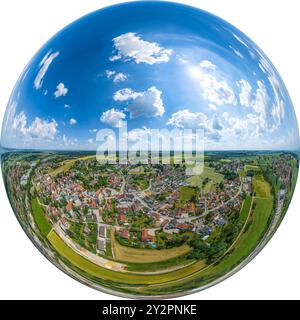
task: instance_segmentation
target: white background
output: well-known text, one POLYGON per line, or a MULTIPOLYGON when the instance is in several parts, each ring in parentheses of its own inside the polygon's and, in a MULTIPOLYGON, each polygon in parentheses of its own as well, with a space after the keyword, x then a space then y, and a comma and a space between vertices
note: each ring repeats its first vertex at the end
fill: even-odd
MULTIPOLYGON (((20 73, 36 51, 53 35, 62 28, 83 15, 102 7, 124 1, 94 0, 10 0, 0 2, 0 119, 2 119, 9 96, 20 73)), ((193 5, 215 14, 233 24, 245 33, 261 47, 274 64, 284 80, 293 101, 299 122, 300 112, 300 91, 299 87, 300 53, 299 37, 300 23, 299 15, 300 9, 300 2, 296 0, 275 0, 271 1, 253 0, 184 0, 180 2, 193 5)), ((21 229, 10 207, 2 181, 0 184, 0 299, 118 299, 89 288, 72 279, 57 269, 40 254, 21 229)), ((300 199, 299 195, 300 185, 298 186, 288 212, 279 229, 271 241, 253 261, 235 275, 220 284, 204 291, 182 298, 187 299, 300 299, 300 252, 299 248, 300 242, 300 199)))

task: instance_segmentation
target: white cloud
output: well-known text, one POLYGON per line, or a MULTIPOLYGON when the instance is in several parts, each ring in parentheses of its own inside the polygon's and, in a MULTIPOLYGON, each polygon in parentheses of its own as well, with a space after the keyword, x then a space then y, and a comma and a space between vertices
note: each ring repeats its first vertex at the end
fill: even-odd
POLYGON ((73 146, 78 142, 78 139, 75 138, 75 139, 68 138, 64 133, 62 137, 58 137, 58 143, 64 147, 68 147, 73 146))
POLYGON ((177 57, 178 61, 182 63, 183 64, 187 64, 188 62, 188 61, 185 55, 183 56, 179 55, 175 56, 177 57))
POLYGON ((177 128, 194 128, 203 126, 207 121, 208 119, 206 115, 204 113, 200 112, 191 112, 187 109, 184 109, 172 114, 171 118, 167 121, 167 125, 171 125, 177 128))
POLYGON ((140 36, 135 33, 129 32, 130 33, 123 34, 113 39, 114 47, 117 53, 109 59, 113 61, 123 58, 126 60, 134 60, 137 64, 142 63, 146 63, 151 65, 157 63, 168 62, 172 53, 172 49, 166 49, 162 47, 158 44, 154 42, 150 42, 143 40, 140 36))
POLYGON ((217 107, 213 104, 208 104, 208 106, 211 110, 216 111, 217 111, 217 107))
POLYGON ((106 75, 108 79, 112 79, 114 83, 117 83, 122 82, 127 80, 127 75, 124 75, 126 74, 119 72, 121 73, 116 73, 118 72, 110 70, 106 70, 106 75))
POLYGON ((276 87, 278 83, 276 84, 277 79, 272 80, 269 78, 274 94, 274 98, 273 102, 268 94, 267 89, 263 81, 257 81, 257 89, 254 91, 249 83, 245 80, 240 80, 237 84, 241 90, 239 96, 241 106, 252 108, 256 115, 257 116, 259 128, 261 132, 267 132, 265 131, 273 132, 277 130, 280 126, 284 117, 285 113, 284 103, 280 96, 280 88, 276 87))
POLYGON ((222 126, 221 119, 215 114, 214 113, 212 120, 212 129, 216 130, 218 131, 223 129, 223 124, 222 126))
POLYGON ((89 132, 91 133, 95 133, 99 130, 95 128, 94 129, 90 129, 89 132))
POLYGON ((211 61, 207 60, 202 60, 199 65, 201 68, 206 69, 216 70, 216 65, 214 65, 211 61))
POLYGON ((236 34, 232 33, 232 34, 236 40, 237 40, 243 45, 247 48, 249 48, 249 47, 245 41, 239 36, 236 34))
POLYGON ((250 107, 251 103, 251 96, 252 88, 249 82, 243 79, 241 79, 241 80, 237 82, 237 84, 241 91, 239 95, 241 105, 246 107, 250 107))
POLYGON ((107 78, 111 79, 116 73, 116 72, 111 70, 107 70, 105 71, 107 78))
POLYGON ((69 121, 70 126, 71 125, 73 125, 77 124, 77 120, 73 118, 72 117, 69 121))
POLYGON ((232 49, 235 54, 241 58, 243 58, 243 56, 240 51, 236 49, 232 46, 230 44, 229 48, 232 49))
POLYGON ((115 83, 122 82, 127 80, 127 76, 123 73, 117 73, 114 78, 113 81, 115 83))
POLYGON ((209 61, 203 60, 198 66, 189 68, 190 75, 198 81, 201 89, 203 98, 214 104, 218 105, 236 105, 236 98, 234 92, 228 83, 224 79, 220 80, 214 75, 211 72, 215 73, 217 67, 209 61))
POLYGON ((55 58, 59 55, 59 51, 53 53, 52 54, 50 50, 42 60, 39 65, 40 68, 38 73, 34 81, 34 86, 36 90, 39 90, 42 86, 44 77, 48 69, 55 58))
POLYGON ((266 114, 266 110, 268 106, 268 99, 269 99, 266 88, 263 82, 261 81, 257 81, 257 85, 258 87, 256 91, 254 100, 252 100, 251 105, 255 112, 257 113, 261 113, 266 114))
POLYGON ((125 88, 120 90, 119 90, 114 94, 113 99, 116 101, 124 101, 132 99, 136 99, 140 94, 139 92, 135 92, 131 89, 129 88, 125 88))
POLYGON ((102 113, 101 118, 100 116, 100 121, 109 125, 113 127, 117 127, 118 128, 123 126, 123 122, 126 117, 125 113, 114 108, 112 108, 102 113))
POLYGON ((66 105, 65 103, 64 108, 71 108, 71 106, 67 104, 66 105))
POLYGON ((93 139, 91 137, 89 140, 88 138, 88 143, 93 144, 93 139))
POLYGON ((210 120, 203 112, 192 112, 187 109, 184 109, 172 114, 171 118, 167 121, 167 125, 173 126, 173 127, 181 129, 203 129, 204 133, 205 139, 211 141, 218 141, 222 138, 221 130, 223 129, 222 120, 215 114, 210 120))
POLYGON ((27 121, 27 117, 24 111, 23 111, 18 114, 14 116, 11 129, 15 136, 22 137, 22 139, 27 140, 35 139, 42 140, 53 140, 57 133, 57 128, 58 124, 54 119, 50 121, 42 119, 37 117, 31 122, 28 127, 27 121))
POLYGON ((129 88, 122 89, 116 92, 113 97, 115 101, 128 101, 128 105, 127 105, 126 109, 130 114, 130 118, 134 119, 140 117, 159 117, 163 115, 165 111, 164 105, 161 96, 162 92, 154 86, 142 92, 135 92, 129 88))
POLYGON ((57 98, 62 96, 66 96, 68 92, 68 90, 63 83, 59 83, 56 88, 57 89, 54 93, 55 97, 57 98))

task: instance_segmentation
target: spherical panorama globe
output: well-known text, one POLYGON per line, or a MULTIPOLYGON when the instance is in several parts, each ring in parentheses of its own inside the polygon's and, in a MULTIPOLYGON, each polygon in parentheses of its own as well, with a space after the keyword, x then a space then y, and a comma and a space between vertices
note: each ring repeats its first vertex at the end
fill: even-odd
POLYGON ((172 297, 190 293, 215 284, 237 271, 253 258, 271 238, 285 215, 295 188, 298 171, 299 134, 293 106, 283 82, 276 70, 266 56, 247 36, 220 18, 195 8, 168 2, 142 1, 112 6, 85 16, 60 31, 39 50, 22 73, 11 95, 3 122, 1 139, 2 151, 1 163, 5 186, 12 208, 22 227, 35 246, 58 268, 79 281, 99 290, 126 297, 172 297))

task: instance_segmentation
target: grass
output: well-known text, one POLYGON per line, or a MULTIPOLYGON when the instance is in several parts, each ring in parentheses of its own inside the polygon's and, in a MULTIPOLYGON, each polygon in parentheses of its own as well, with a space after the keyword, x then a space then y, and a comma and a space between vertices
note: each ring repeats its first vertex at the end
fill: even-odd
POLYGON ((252 198, 253 197, 247 196, 246 196, 245 200, 244 200, 240 214, 240 218, 239 219, 242 224, 244 224, 246 222, 249 212, 251 206, 252 198))
POLYGON ((49 222, 46 218, 43 210, 39 204, 37 199, 35 197, 31 202, 32 212, 34 219, 40 231, 43 236, 47 237, 47 236, 52 228, 51 224, 49 222))
POLYGON ((145 179, 142 179, 138 178, 140 179, 135 179, 134 182, 141 190, 146 190, 149 186, 149 181, 145 179))
POLYGON ((245 165, 245 171, 255 171, 260 172, 261 170, 259 166, 251 165, 245 165))
POLYGON ((53 176, 55 176, 59 174, 59 173, 66 172, 73 166, 76 161, 82 160, 86 160, 90 159, 95 158, 94 154, 93 156, 88 156, 72 159, 63 161, 61 166, 53 170, 50 170, 49 173, 50 174, 53 176))
POLYGON ((116 240, 114 236, 114 230, 112 230, 111 241, 116 260, 125 262, 138 263, 152 263, 172 259, 185 254, 189 252, 192 249, 187 245, 183 245, 179 247, 168 249, 163 249, 159 250, 155 249, 150 249, 134 248, 121 245, 116 240))
POLYGON ((266 231, 269 219, 272 213, 273 205, 273 198, 272 197, 265 199, 255 198, 255 208, 253 214, 248 223, 244 233, 240 236, 234 246, 229 255, 224 258, 219 264, 211 269, 210 272, 214 272, 218 274, 223 274, 235 266, 243 259, 249 255, 255 248, 262 236, 266 231))
POLYGON ((210 167, 205 166, 203 171, 201 175, 197 175, 189 177, 186 181, 192 186, 197 187, 195 186, 202 187, 203 180, 207 178, 211 180, 215 183, 219 183, 223 181, 224 177, 222 174, 215 172, 215 169, 210 167))
POLYGON ((205 195, 213 191, 214 191, 215 187, 215 185, 213 181, 208 181, 205 185, 203 189, 203 192, 205 195))
POLYGON ((164 270, 165 271, 168 269, 174 268, 178 268, 178 270, 181 266, 183 269, 185 265, 188 265, 194 262, 196 262, 192 260, 185 257, 187 256, 180 256, 173 259, 171 259, 159 262, 151 263, 127 263, 127 265, 126 270, 136 272, 151 272, 160 271, 164 270))
POLYGON ((246 177, 246 172, 244 171, 240 171, 239 174, 240 177, 246 177))
POLYGON ((129 285, 133 289, 131 285, 144 285, 157 283, 162 283, 170 281, 177 280, 184 276, 185 276, 193 273, 204 267, 204 262, 200 261, 188 266, 182 270, 182 269, 163 274, 163 276, 159 274, 151 275, 141 275, 129 273, 118 272, 106 269, 89 261, 74 251, 60 238, 56 232, 52 230, 48 235, 48 239, 51 244, 59 254, 67 260, 68 260, 71 266, 78 268, 83 271, 89 275, 100 279, 119 283, 123 283, 129 285))
POLYGON ((247 226, 237 239, 233 247, 217 264, 213 264, 197 272, 188 278, 177 281, 176 284, 166 284, 154 285, 149 288, 145 288, 141 293, 155 294, 162 293, 166 294, 167 293, 179 291, 188 290, 195 287, 199 288, 204 285, 220 277, 230 271, 236 266, 255 249, 256 246, 266 231, 270 217, 273 211, 273 197, 267 198, 255 198, 256 205, 254 211, 247 226))
POLYGON ((257 197, 269 197, 271 196, 271 192, 269 183, 266 181, 262 175, 258 175, 253 177, 252 182, 255 192, 257 197))
POLYGON ((129 170, 129 174, 136 175, 144 174, 144 167, 142 166, 139 166, 135 167, 129 170))
POLYGON ((196 190, 192 188, 185 186, 184 186, 180 188, 180 201, 184 203, 189 202, 194 195, 196 196, 197 194, 196 190))

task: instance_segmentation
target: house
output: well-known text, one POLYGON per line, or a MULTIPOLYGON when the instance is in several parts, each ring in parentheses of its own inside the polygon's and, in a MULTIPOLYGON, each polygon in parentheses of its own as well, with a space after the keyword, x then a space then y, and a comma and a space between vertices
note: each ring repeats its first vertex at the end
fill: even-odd
POLYGON ((120 213, 118 216, 118 222, 122 224, 123 223, 127 222, 127 218, 125 214, 124 213, 120 213))
POLYGON ((69 200, 68 204, 66 206, 67 211, 70 212, 73 210, 73 204, 72 200, 69 200))
POLYGON ((124 228, 118 230, 118 234, 123 238, 124 238, 128 239, 130 236, 129 230, 124 228))
POLYGON ((141 240, 143 242, 155 242, 155 236, 151 235, 147 229, 142 229, 141 240))
POLYGON ((192 226, 188 224, 184 223, 178 223, 176 226, 177 229, 182 230, 191 230, 192 228, 192 226))

